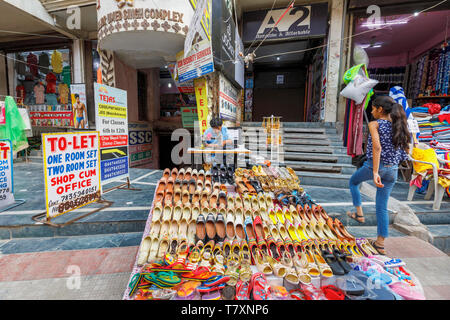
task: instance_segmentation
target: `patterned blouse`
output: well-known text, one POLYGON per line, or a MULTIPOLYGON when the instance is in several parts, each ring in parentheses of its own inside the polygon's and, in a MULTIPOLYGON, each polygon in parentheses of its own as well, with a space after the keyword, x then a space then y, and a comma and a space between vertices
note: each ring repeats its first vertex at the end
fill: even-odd
MULTIPOLYGON (((392 123, 387 120, 379 119, 377 121, 379 125, 378 131, 379 133, 381 148, 380 162, 384 165, 397 165, 403 161, 408 159, 406 152, 402 149, 394 147, 393 142, 392 123)), ((372 138, 370 134, 369 134, 367 147, 367 151, 366 155, 368 159, 373 159, 373 147, 372 138)))

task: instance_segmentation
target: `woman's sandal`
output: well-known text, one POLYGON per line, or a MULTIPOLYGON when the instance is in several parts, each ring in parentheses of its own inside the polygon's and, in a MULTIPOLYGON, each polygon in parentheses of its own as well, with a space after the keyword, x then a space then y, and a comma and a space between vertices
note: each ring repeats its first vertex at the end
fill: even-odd
POLYGON ((385 248, 377 245, 375 240, 369 239, 368 240, 368 241, 373 248, 377 250, 377 252, 381 255, 386 255, 386 253, 385 248))
POLYGON ((358 223, 363 224, 365 223, 365 220, 361 221, 361 219, 364 219, 364 216, 361 216, 359 215, 355 212, 347 212, 347 216, 358 222, 358 223))

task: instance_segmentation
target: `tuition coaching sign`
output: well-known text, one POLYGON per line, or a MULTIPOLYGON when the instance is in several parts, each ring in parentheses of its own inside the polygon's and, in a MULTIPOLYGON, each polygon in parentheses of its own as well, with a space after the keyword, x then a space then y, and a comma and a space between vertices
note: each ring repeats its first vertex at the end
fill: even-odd
POLYGON ((102 185, 106 182, 129 178, 129 162, 128 139, 127 99, 127 92, 123 90, 100 84, 95 83, 94 88, 96 119, 96 129, 100 135, 100 155, 101 177, 102 185))
POLYGON ((92 132, 54 133, 42 134, 45 187, 46 195, 46 209, 48 218, 53 218, 81 207, 98 200, 101 194, 99 156, 99 136, 98 132, 92 132))
POLYGON ((6 208, 15 203, 13 191, 13 166, 12 145, 10 140, 2 139, 0 142, 0 209, 6 208))

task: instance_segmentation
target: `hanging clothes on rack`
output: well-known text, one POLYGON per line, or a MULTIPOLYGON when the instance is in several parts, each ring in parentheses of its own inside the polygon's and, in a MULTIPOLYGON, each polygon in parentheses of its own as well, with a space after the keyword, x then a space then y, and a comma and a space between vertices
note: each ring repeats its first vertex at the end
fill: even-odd
POLYGON ((63 60, 61 52, 54 50, 53 54, 52 52, 51 61, 52 69, 54 73, 59 74, 62 72, 63 66, 63 60))
POLYGON ((13 148, 13 152, 18 152, 27 148, 28 148, 28 142, 25 130, 26 126, 21 115, 13 98, 8 95, 5 99, 5 114, 6 122, 4 126, 0 126, 0 139, 7 139, 11 140, 13 148))
POLYGON ((31 73, 34 77, 37 77, 38 75, 38 57, 32 53, 29 53, 27 57, 27 65, 31 73))
POLYGON ((34 87, 34 92, 36 103, 37 104, 44 104, 45 102, 45 94, 44 96, 45 89, 44 84, 43 86, 42 82, 38 82, 34 87))
MULTIPOLYGON (((357 105, 353 100, 347 98, 347 104, 344 128, 344 144, 347 148, 347 154, 353 157, 358 156, 363 154, 363 140, 364 138, 363 131, 364 113, 374 93, 372 88, 361 103, 357 105)), ((368 79, 369 77, 366 66, 364 64, 360 64, 349 69, 345 72, 343 80, 346 85, 358 75, 364 74, 368 79)))
POLYGON ((41 73, 46 74, 49 72, 50 60, 48 55, 46 52, 42 52, 39 56, 39 69, 41 73))

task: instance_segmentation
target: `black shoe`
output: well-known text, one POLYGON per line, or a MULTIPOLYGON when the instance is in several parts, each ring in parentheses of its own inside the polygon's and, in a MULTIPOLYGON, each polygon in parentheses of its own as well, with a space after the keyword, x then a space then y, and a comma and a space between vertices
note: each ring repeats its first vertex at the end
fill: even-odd
POLYGON ((258 180, 250 179, 249 180, 250 184, 252 185, 257 193, 259 193, 263 192, 262 188, 258 180))
POLYGON ((203 214, 200 213, 197 218, 196 225, 195 243, 197 243, 200 239, 204 244, 206 241, 206 230, 205 219, 203 215, 203 214), (203 238, 199 237, 199 233, 203 234, 203 238))
POLYGON ((235 181, 234 180, 234 175, 235 171, 234 169, 234 165, 229 165, 227 168, 227 179, 229 184, 232 185, 233 185, 235 181))
POLYGON ((217 166, 218 165, 213 165, 211 169, 211 175, 213 183, 215 182, 219 182, 219 170, 217 166))
POLYGON ((347 256, 351 256, 343 253, 336 249, 333 250, 333 255, 334 255, 344 271, 346 272, 344 273, 348 273, 353 269, 346 260, 347 256))
POLYGON ((207 243, 212 240, 214 241, 216 238, 216 233, 215 218, 213 214, 211 213, 209 213, 206 219, 205 227, 206 229, 206 243, 207 243))
POLYGON ((333 273, 333 275, 343 275, 346 273, 340 264, 335 256, 330 252, 326 250, 322 250, 322 256, 326 262, 330 267, 333 273))
POLYGON ((223 243, 224 239, 225 241, 226 233, 226 227, 225 218, 224 218, 222 213, 218 213, 215 223, 216 229, 216 235, 215 242, 218 243, 223 243))

